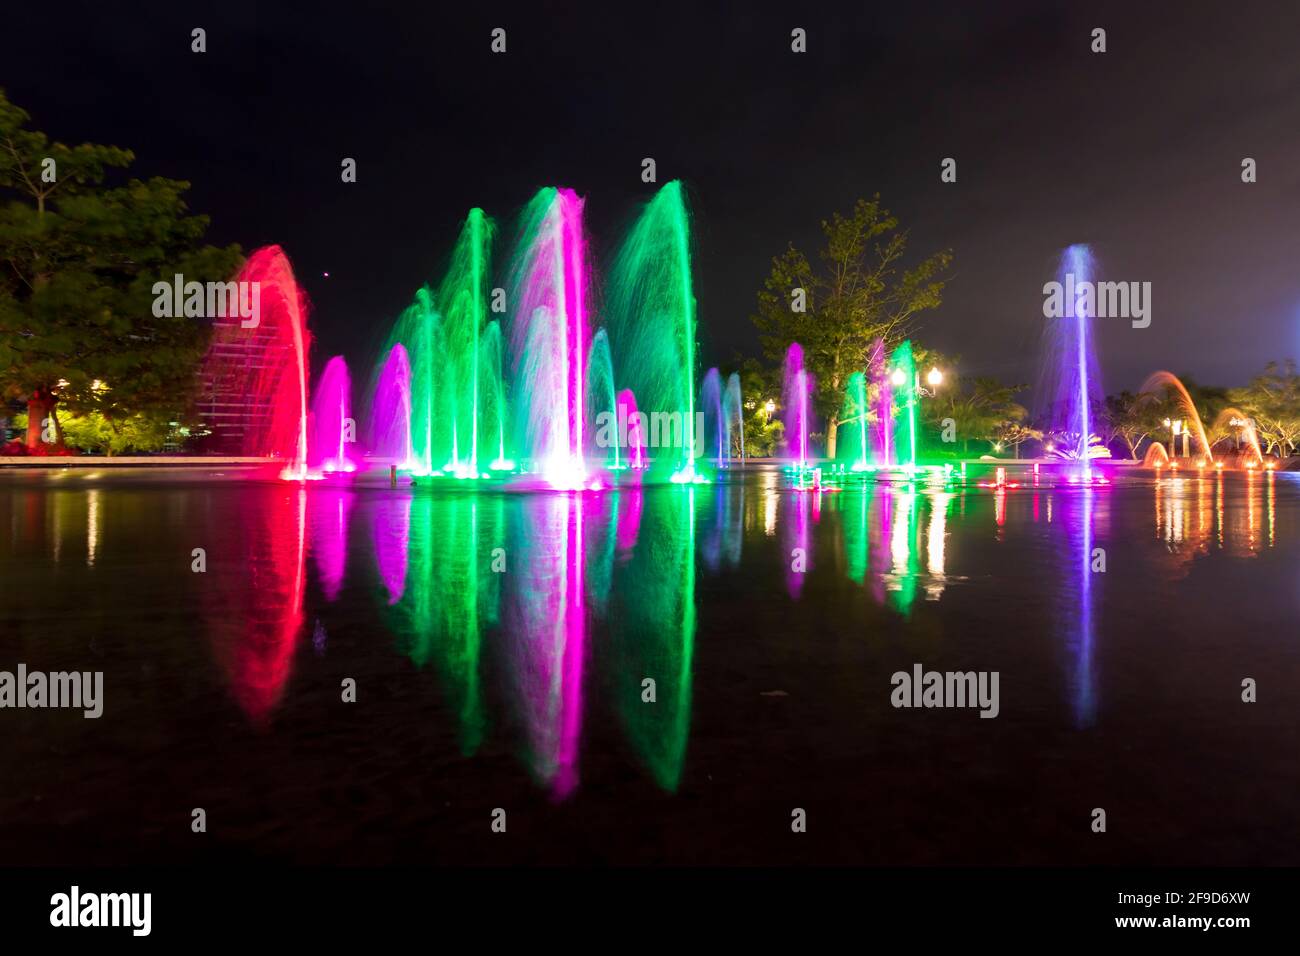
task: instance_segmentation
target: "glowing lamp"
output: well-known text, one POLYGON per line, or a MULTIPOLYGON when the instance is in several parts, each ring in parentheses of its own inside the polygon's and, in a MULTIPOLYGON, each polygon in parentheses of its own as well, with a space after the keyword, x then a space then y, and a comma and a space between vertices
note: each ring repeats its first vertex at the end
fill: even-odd
POLYGON ((776 406, 774 400, 769 400, 765 403, 764 408, 765 412, 770 416, 775 412, 776 406))
POLYGON ((902 387, 906 381, 906 375, 902 369, 895 369, 890 376, 890 381, 893 386, 898 387, 902 387))
POLYGON ((1270 461, 1265 464, 1266 470, 1274 470, 1276 466, 1274 461, 1270 461))
POLYGON ((927 383, 935 388, 943 382, 943 376, 942 372, 933 366, 927 375, 927 383))
POLYGON ((1216 461, 1215 464, 1216 469, 1220 469, 1220 470, 1224 467, 1224 463, 1221 461, 1216 461))

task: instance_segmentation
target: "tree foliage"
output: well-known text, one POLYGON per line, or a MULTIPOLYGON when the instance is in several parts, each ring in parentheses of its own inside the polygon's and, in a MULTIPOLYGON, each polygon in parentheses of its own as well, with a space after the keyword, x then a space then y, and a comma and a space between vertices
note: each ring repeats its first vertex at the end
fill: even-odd
POLYGON ((847 381, 853 372, 865 370, 873 343, 880 338, 890 347, 908 334, 913 318, 920 312, 940 306, 952 256, 950 250, 936 252, 910 268, 905 267, 910 236, 876 196, 858 200, 849 216, 837 213, 820 224, 825 242, 814 261, 792 244, 774 260, 752 320, 758 329, 766 355, 779 361, 790 344, 797 341, 804 347, 805 364, 816 378, 815 404, 818 413, 828 418, 827 436, 833 436, 847 381), (804 311, 795 310, 796 290, 802 290, 804 311))
POLYGON ((108 172, 127 167, 135 158, 129 150, 90 143, 69 148, 28 127, 30 116, 0 95, 0 398, 24 400, 42 416, 57 403, 74 412, 98 412, 110 421, 140 414, 166 420, 183 413, 191 393, 195 369, 206 345, 207 328, 188 318, 154 317, 152 285, 180 273, 189 281, 225 280, 240 265, 239 247, 202 246, 209 219, 190 214, 184 197, 189 183, 157 177, 107 186, 108 172))

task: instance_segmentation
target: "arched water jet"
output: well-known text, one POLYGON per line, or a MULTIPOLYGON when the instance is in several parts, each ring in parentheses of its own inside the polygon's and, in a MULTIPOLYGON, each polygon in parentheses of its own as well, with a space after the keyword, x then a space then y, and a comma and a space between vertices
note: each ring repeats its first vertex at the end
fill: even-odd
POLYGON ((732 373, 728 378, 722 402, 722 419, 726 423, 728 432, 727 453, 729 457, 734 454, 733 445, 738 443, 738 456, 743 466, 746 456, 743 414, 743 402, 740 379, 738 373, 732 373))
POLYGON ((217 323, 204 365, 203 377, 213 396, 232 396, 252 409, 235 427, 241 430, 240 443, 243 455, 275 458, 284 461, 281 476, 292 481, 307 478, 308 437, 308 355, 312 338, 307 327, 308 302, 295 280, 291 264, 281 248, 274 245, 255 250, 235 278, 236 283, 248 283, 258 291, 252 325, 246 327, 239 318, 217 323))
POLYGON ((396 464, 405 464, 414 458, 411 430, 411 373, 407 350, 399 343, 392 346, 380 370, 371 403, 368 427, 369 443, 372 456, 396 464))
POLYGON ((1166 396, 1171 394, 1182 411, 1194 437, 1207 463, 1213 462, 1212 450, 1200 415, 1188 391, 1181 381, 1171 372, 1161 370, 1153 373, 1144 381, 1138 391, 1138 398, 1148 400, 1162 396, 1159 390, 1163 389, 1166 396))
POLYGON ((617 379, 634 390, 642 409, 681 423, 670 443, 682 446, 674 449, 657 448, 653 468, 670 471, 675 481, 697 481, 694 456, 701 451, 695 403, 696 306, 692 283, 689 216, 681 183, 676 181, 665 184, 643 210, 615 260, 608 287, 607 314, 617 379))
POLYGON ((355 424, 352 419, 351 404, 351 384, 346 363, 341 356, 334 356, 326 365, 312 395, 311 433, 308 464, 313 472, 337 473, 355 471, 356 467, 348 445, 355 439, 355 424))
POLYGON ((586 474, 584 455, 584 422, 588 276, 582 224, 583 201, 571 189, 540 189, 524 212, 511 276, 513 313, 510 337, 516 441, 531 468, 539 471, 545 481, 555 488, 581 488, 586 474))
POLYGON ((589 450, 590 455, 602 459, 603 463, 616 471, 622 468, 620 445, 624 442, 623 423, 619 420, 612 363, 607 332, 601 328, 593 337, 587 363, 587 387, 588 391, 587 418, 596 425, 590 432, 592 446, 589 450), (607 453, 612 447, 612 459, 607 453))
POLYGON ((1258 464, 1263 464, 1264 456, 1253 420, 1238 408, 1229 407, 1220 412, 1216 417, 1208 433, 1215 436, 1213 444, 1230 435, 1235 436, 1239 448, 1243 442, 1258 464))

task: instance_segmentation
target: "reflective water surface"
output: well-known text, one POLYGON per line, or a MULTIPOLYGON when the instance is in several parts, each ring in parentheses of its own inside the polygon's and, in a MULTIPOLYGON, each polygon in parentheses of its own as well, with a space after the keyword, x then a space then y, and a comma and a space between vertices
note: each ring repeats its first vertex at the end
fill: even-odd
POLYGON ((837 492, 791 492, 773 470, 754 469, 709 485, 577 494, 478 493, 257 482, 196 470, 0 472, 0 669, 104 671, 105 713, 0 709, 0 843, 13 864, 267 859, 312 862, 1300 863, 1300 716, 1300 483, 1294 474, 1122 479, 1105 488, 870 485, 837 492), (928 670, 999 671, 1000 716, 981 720, 976 710, 893 709, 890 675, 920 662, 928 670), (1241 702, 1242 679, 1258 681, 1258 703, 1241 702), (206 810, 208 833, 191 833, 191 811, 206 810), (807 811, 808 833, 791 833, 793 809, 807 811), (1095 807, 1107 810, 1107 833, 1090 832, 1095 807), (493 809, 506 810, 507 834, 491 832, 493 809))

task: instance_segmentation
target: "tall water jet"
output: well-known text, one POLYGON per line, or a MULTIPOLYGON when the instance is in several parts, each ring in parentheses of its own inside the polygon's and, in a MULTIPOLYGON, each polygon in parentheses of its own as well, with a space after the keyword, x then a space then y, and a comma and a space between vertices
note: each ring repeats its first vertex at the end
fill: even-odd
POLYGON ((853 471, 865 471, 869 466, 870 446, 868 438, 868 414, 866 380, 864 372, 855 372, 849 377, 846 386, 844 403, 838 426, 845 429, 845 434, 837 446, 837 456, 850 463, 853 471))
POLYGON ((369 445, 372 456, 397 464, 406 464, 414 458, 411 429, 411 373, 407 350, 399 343, 392 346, 379 372, 371 403, 368 427, 369 445))
MULTIPOLYGON (((867 373, 869 386, 874 390, 874 422, 871 432, 871 441, 874 459, 878 465, 887 467, 895 464, 893 437, 893 390, 888 381, 888 366, 884 340, 876 339, 870 352, 867 373)), ((865 400, 873 402, 869 394, 865 400)))
POLYGON ((729 454, 727 438, 727 424, 723 414, 722 399, 722 384, 719 370, 714 366, 705 373, 701 386, 699 407, 702 413, 704 425, 703 443, 706 449, 713 453, 719 466, 729 454))
POLYGON ((308 356, 311 340, 307 326, 308 302, 295 280, 291 264, 281 248, 274 245, 255 250, 235 278, 240 288, 257 289, 255 315, 244 321, 237 317, 216 323, 202 376, 213 397, 232 396, 252 410, 239 422, 223 422, 219 425, 238 438, 243 455, 275 458, 283 461, 282 478, 300 480, 307 477, 308 435, 308 356))
POLYGON ((346 362, 340 355, 329 360, 313 393, 308 463, 311 470, 330 473, 355 471, 355 464, 348 447, 355 439, 355 423, 352 418, 351 403, 351 385, 346 362))
POLYGON ((891 404, 902 409, 903 413, 896 426, 893 444, 897 461, 906 464, 911 468, 915 469, 918 436, 917 419, 917 385, 915 364, 910 340, 905 340, 891 352, 889 362, 889 385, 892 393, 891 404))
POLYGON ((1044 355, 1039 394, 1045 420, 1066 456, 1079 460, 1082 480, 1091 480, 1091 459, 1094 455, 1094 437, 1092 431, 1092 406, 1101 401, 1101 389, 1095 354, 1092 324, 1096 309, 1090 291, 1093 287, 1094 259, 1088 245, 1075 244, 1066 249, 1062 256, 1057 278, 1063 293, 1062 318, 1048 318, 1044 334, 1044 355))
MULTIPOLYGON (((438 406, 440 376, 440 358, 446 352, 442 328, 434 304, 432 292, 426 287, 419 290, 412 302, 399 317, 390 336, 386 365, 395 361, 397 349, 401 347, 406 365, 405 399, 407 403, 406 427, 409 443, 407 456, 399 466, 415 474, 426 475, 435 471, 435 433, 440 413, 438 406)), ((401 370, 395 365, 394 373, 401 370)))
POLYGON ((501 324, 493 320, 485 328, 480 340, 480 386, 478 391, 480 404, 478 420, 486 427, 487 450, 495 455, 489 466, 492 471, 512 471, 516 463, 507 455, 506 442, 507 418, 502 354, 503 350, 501 324))
POLYGON ((728 438, 728 456, 734 454, 733 443, 738 444, 738 455, 743 466, 746 454, 743 414, 743 400, 739 373, 732 373, 728 378, 722 402, 722 419, 727 424, 728 438))
POLYGON ((602 328, 593 336, 587 364, 587 381, 588 395, 587 418, 597 426, 590 430, 593 446, 589 452, 594 456, 606 458, 608 448, 612 448, 612 457, 604 462, 615 470, 621 470, 620 446, 625 438, 618 412, 612 362, 607 332, 602 328))
POLYGON ((670 454, 661 449, 652 467, 671 470, 675 481, 696 481, 694 458, 697 448, 695 396, 696 306, 692 283, 689 217, 681 182, 675 180, 663 186, 645 207, 615 260, 607 291, 608 323, 617 379, 634 391, 642 409, 653 415, 666 415, 681 423, 675 442, 681 446, 670 454))
POLYGON ((620 423, 620 431, 624 427, 621 423, 626 422, 627 459, 630 467, 635 470, 645 469, 645 452, 646 444, 643 423, 645 418, 638 411, 635 395, 629 388, 618 392, 616 398, 618 419, 620 423))
POLYGON ((809 458, 809 428, 811 408, 812 377, 804 367, 802 346, 796 342, 788 347, 783 366, 783 419, 785 439, 789 455, 800 470, 807 468, 809 458))
POLYGON ((458 477, 478 477, 480 434, 498 432, 498 448, 489 448, 489 453, 502 458, 499 434, 500 397, 499 358, 494 363, 490 352, 500 347, 488 329, 488 290, 490 278, 490 252, 495 227, 480 208, 471 209, 454 246, 447 269, 436 290, 424 286, 394 324, 384 355, 391 358, 393 346, 403 345, 410 369, 410 455, 402 466, 416 474, 449 474, 458 477))
POLYGON ((586 472, 584 457, 584 376, 588 344, 587 296, 589 283, 582 223, 583 201, 572 190, 547 187, 539 191, 525 209, 511 273, 513 315, 510 339, 515 402, 515 425, 518 446, 547 483, 556 488, 581 488, 586 472))
POLYGON ((448 269, 437 289, 436 304, 441 321, 446 353, 438 357, 442 387, 439 391, 442 418, 437 462, 444 470, 459 477, 477 477, 479 473, 480 411, 482 390, 493 393, 497 385, 484 381, 482 355, 483 331, 487 324, 491 246, 495 226, 480 208, 470 210, 452 254, 448 269))

